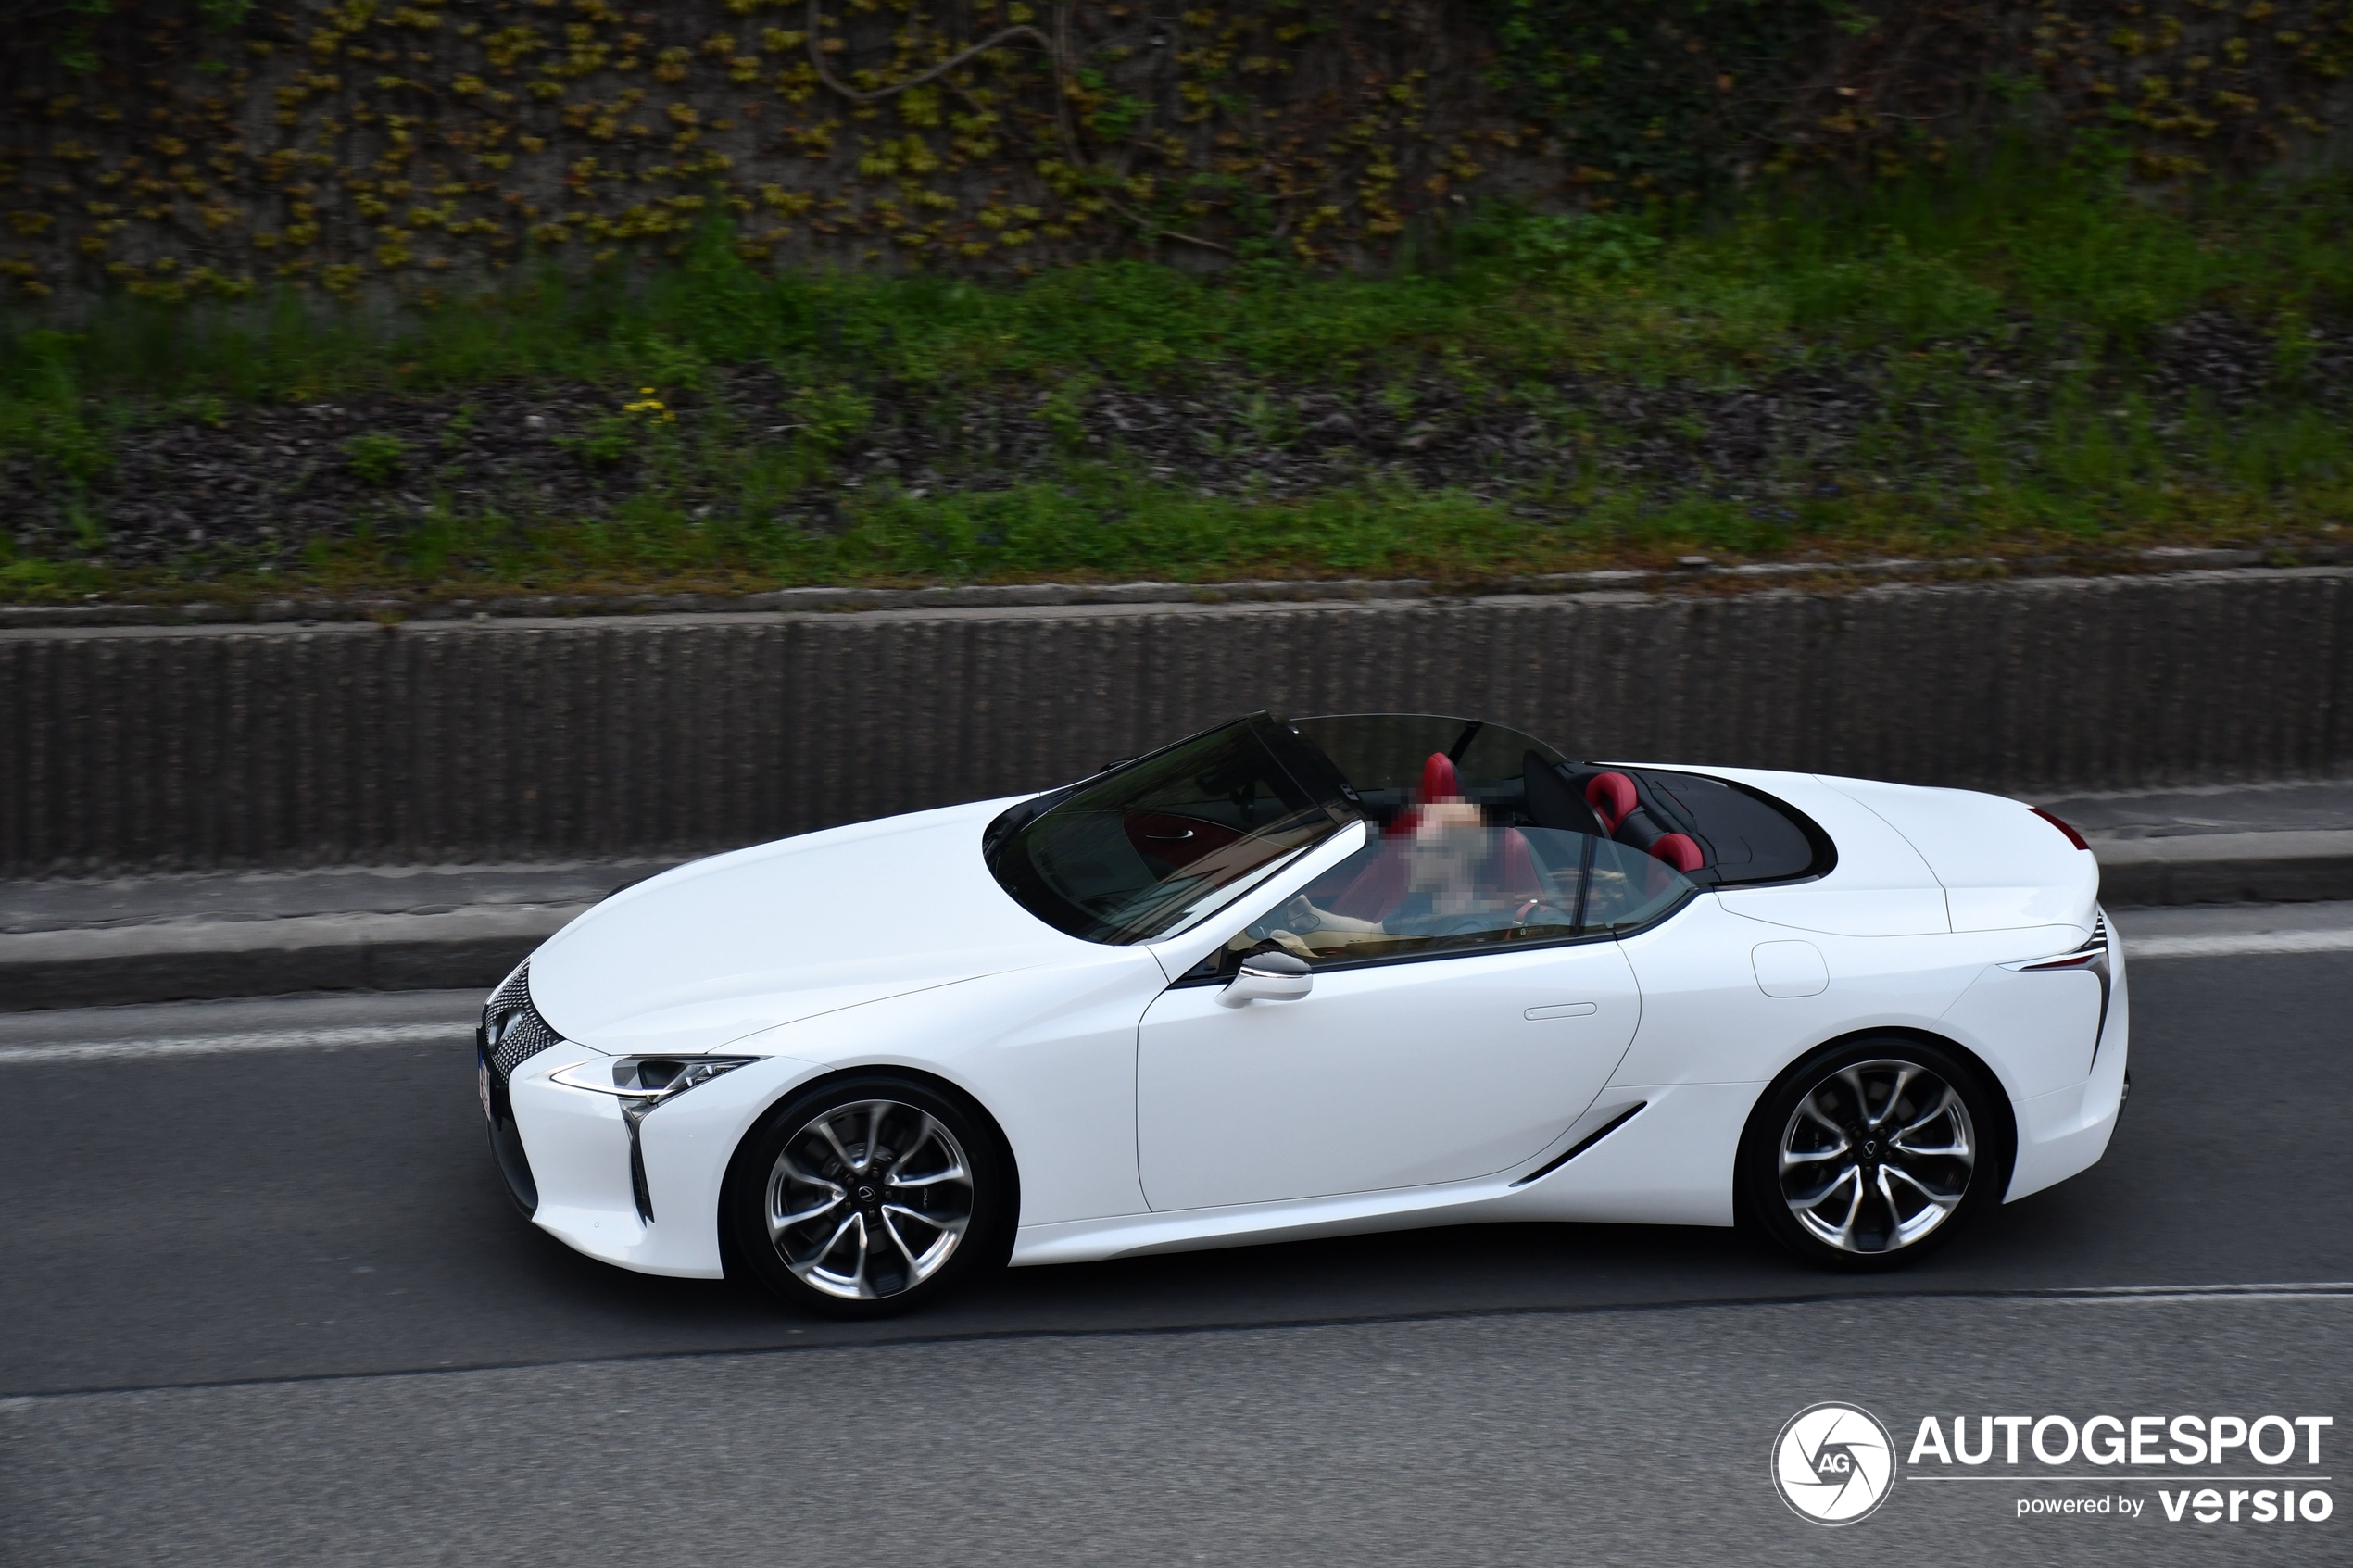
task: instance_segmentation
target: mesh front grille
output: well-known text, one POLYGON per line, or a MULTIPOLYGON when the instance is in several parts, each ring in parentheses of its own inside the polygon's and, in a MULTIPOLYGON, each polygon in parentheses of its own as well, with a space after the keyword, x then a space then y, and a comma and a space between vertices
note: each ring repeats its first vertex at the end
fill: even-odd
POLYGON ((488 1062, 501 1085, 508 1081, 514 1068, 532 1056, 559 1043, 560 1037, 542 1018, 529 996, 527 963, 496 992, 484 1007, 484 1024, 491 1045, 488 1062))
POLYGON ((529 966, 527 960, 495 991, 484 1006, 484 1022, 505 1012, 519 1003, 527 1004, 530 998, 528 985, 529 966))

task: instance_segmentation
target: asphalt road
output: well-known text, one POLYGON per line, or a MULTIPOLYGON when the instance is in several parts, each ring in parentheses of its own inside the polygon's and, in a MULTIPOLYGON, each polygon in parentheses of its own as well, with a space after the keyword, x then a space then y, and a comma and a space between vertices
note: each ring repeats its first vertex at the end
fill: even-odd
POLYGON ((1856 1399, 1907 1438, 1923 1411, 2333 1413, 2352 1443, 2353 1294, 2199 1288, 2353 1281, 2353 1088, 2343 1004, 2353 952, 2144 959, 2134 967, 2134 1097, 2107 1160, 2083 1177, 2010 1207, 1906 1274, 1855 1280, 1806 1272, 1738 1233, 1614 1227, 1478 1227, 1009 1273, 963 1302, 892 1323, 844 1325, 789 1317, 737 1286, 636 1277, 581 1260, 517 1219, 496 1186, 473 1098, 466 1013, 476 998, 427 996, 19 1017, 0 1035, 0 1194, 8 1201, 0 1315, 0 1562, 1214 1562, 1856 1561, 1895 1550, 1933 1562, 2353 1561, 2346 1520, 2255 1528, 2166 1524, 2147 1485, 1903 1483, 1878 1517, 1843 1533, 1796 1521, 1766 1484, 1765 1455, 1782 1420, 1815 1399, 1856 1399), (396 1042, 291 1049, 200 1048, 279 1028, 320 1037, 393 1021, 396 1042), (2014 1517, 2019 1497, 2142 1495, 2143 1516, 2014 1517), (105 1044, 177 1039, 164 1055, 105 1044))

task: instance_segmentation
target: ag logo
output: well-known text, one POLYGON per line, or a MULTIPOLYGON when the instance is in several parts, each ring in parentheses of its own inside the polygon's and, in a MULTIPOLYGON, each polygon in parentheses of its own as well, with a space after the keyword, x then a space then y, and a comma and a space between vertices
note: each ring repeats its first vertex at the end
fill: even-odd
POLYGON ((1827 1401, 1810 1407, 1790 1419, 1776 1439, 1773 1455, 1774 1479, 1780 1495, 1793 1512, 1813 1522, 1834 1526, 1855 1523, 1877 1510, 1891 1488, 1895 1466, 1893 1444, 1884 1427, 1869 1413, 1853 1406, 1827 1401))

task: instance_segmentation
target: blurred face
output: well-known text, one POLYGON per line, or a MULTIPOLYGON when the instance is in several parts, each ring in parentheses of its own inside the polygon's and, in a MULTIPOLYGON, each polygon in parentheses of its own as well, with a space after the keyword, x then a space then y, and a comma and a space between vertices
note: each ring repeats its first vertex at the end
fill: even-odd
POLYGON ((1446 800, 1422 807, 1416 828, 1416 847, 1443 845, 1451 847, 1466 844, 1476 850, 1484 825, 1482 814, 1477 806, 1461 800, 1446 800))
POLYGON ((1465 801, 1438 802, 1422 808, 1415 835, 1411 885, 1432 892, 1441 900, 1468 898, 1472 891, 1475 872, 1486 849, 1486 831, 1479 809, 1465 801))

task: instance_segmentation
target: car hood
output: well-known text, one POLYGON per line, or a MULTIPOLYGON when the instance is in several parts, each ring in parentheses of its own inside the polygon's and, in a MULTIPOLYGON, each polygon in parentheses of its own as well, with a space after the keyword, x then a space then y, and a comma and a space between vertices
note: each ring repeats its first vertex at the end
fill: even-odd
POLYGON ((610 1053, 708 1052, 777 1025, 918 990, 1063 960, 1088 947, 1031 917, 1003 891, 985 864, 979 840, 987 823, 1010 802, 1000 800, 892 818, 786 839, 689 863, 615 894, 564 928, 531 958, 530 994, 544 1018, 566 1040, 610 1053))

